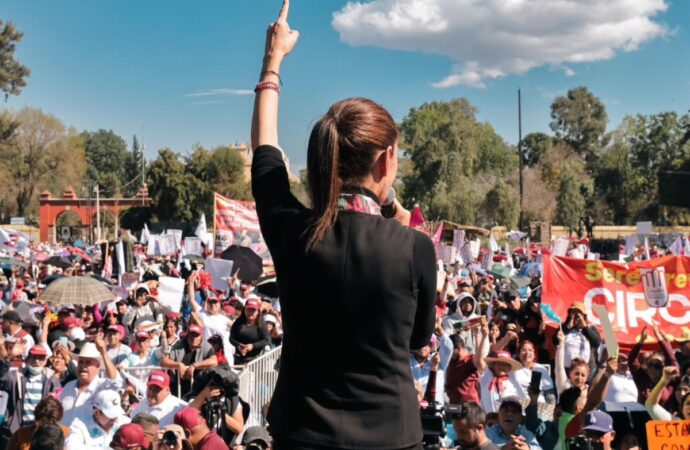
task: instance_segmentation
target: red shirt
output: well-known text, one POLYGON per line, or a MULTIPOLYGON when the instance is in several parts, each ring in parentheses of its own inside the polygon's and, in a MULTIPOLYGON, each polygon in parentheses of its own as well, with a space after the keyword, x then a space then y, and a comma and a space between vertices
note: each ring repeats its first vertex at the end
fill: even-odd
POLYGON ((204 438, 204 439, 195 446, 195 450, 229 450, 228 446, 224 442, 220 436, 214 431, 210 431, 204 438))
POLYGON ((460 359, 455 352, 450 361, 446 371, 446 390, 451 404, 457 404, 467 402, 480 403, 478 385, 478 373, 473 361, 473 354, 460 359))

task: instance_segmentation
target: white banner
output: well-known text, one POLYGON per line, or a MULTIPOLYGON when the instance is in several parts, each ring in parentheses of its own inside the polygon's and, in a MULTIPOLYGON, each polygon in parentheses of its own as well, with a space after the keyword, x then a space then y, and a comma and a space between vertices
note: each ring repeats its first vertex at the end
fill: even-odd
POLYGON ((665 307, 668 301, 668 292, 665 275, 665 268, 662 266, 654 268, 640 268, 641 279, 643 284, 645 300, 650 307, 659 308, 665 307))
POLYGON ((190 254, 202 256, 203 252, 202 239, 198 237, 186 237, 184 240, 184 253, 189 256, 190 254))

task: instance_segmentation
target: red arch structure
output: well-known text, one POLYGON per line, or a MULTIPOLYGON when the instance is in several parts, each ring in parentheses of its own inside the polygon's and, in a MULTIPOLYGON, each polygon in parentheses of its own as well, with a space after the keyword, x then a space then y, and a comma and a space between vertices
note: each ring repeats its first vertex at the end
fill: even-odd
MULTIPOLYGON (((91 226, 93 219, 96 215, 96 202, 94 198, 78 198, 70 185, 64 192, 61 198, 53 198, 49 191, 45 191, 41 194, 39 216, 41 241, 54 243, 56 239, 56 226, 57 218, 66 211, 71 211, 78 215, 83 226, 91 226)), ((149 206, 151 200, 148 195, 148 190, 146 186, 142 186, 134 198, 99 198, 99 210, 110 212, 118 222, 121 211, 130 207, 142 207, 149 206)))

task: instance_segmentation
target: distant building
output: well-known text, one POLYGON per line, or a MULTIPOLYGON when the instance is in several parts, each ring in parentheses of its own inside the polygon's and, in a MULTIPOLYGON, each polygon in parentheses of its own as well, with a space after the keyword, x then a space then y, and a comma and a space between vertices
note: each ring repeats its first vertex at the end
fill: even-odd
MULTIPOLYGON (((244 143, 236 143, 234 144, 230 144, 229 148, 238 152, 244 161, 244 174, 246 180, 251 181, 251 165, 253 153, 248 145, 244 143)), ((289 181, 292 183, 301 183, 300 178, 291 173, 290 168, 290 164, 289 159, 286 154, 286 164, 288 173, 289 181)))

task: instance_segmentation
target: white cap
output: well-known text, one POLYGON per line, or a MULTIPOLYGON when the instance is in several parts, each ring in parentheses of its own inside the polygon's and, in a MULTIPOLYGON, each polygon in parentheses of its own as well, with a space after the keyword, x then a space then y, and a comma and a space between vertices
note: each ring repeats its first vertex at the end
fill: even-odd
POLYGON ((113 390, 102 390, 94 396, 93 407, 101 411, 104 415, 110 419, 115 419, 121 416, 125 415, 125 413, 121 406, 121 398, 119 393, 113 390))

